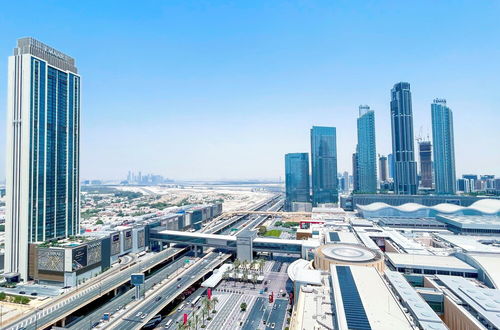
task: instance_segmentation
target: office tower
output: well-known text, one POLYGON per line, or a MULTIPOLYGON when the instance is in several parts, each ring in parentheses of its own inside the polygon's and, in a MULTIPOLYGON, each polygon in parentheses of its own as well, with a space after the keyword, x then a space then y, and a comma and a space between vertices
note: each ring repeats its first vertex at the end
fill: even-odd
POLYGON ((462 178, 468 181, 468 184, 470 188, 470 192, 474 192, 478 190, 480 190, 480 183, 478 180, 478 176, 477 175, 469 174, 464 174, 466 175, 462 175, 462 178), (479 186, 479 188, 479 189, 476 188, 479 186), (478 186, 478 181, 479 183, 479 185, 478 186))
POLYGON ((423 141, 423 140, 418 143, 419 147, 420 169, 421 183, 421 187, 424 188, 432 189, 433 178, 432 173, 432 146, 430 141, 423 141))
POLYGON ((359 192, 358 170, 357 153, 353 153, 352 158, 352 167, 353 173, 352 177, 353 189, 354 192, 359 192))
POLYGON ((382 155, 383 156, 379 156, 379 177, 381 182, 387 182, 388 180, 388 170, 387 157, 382 155))
POLYGON ((312 184, 313 202, 314 206, 321 204, 329 204, 338 202, 337 158, 336 137, 336 127, 324 127, 314 126, 311 130, 311 153, 312 175, 312 184))
POLYGON ((344 171, 343 174, 343 178, 345 183, 345 187, 344 192, 347 193, 349 192, 350 188, 350 184, 349 175, 347 171, 344 171))
POLYGON ((417 194, 417 170, 414 152, 414 142, 413 125, 412 106, 410 84, 405 82, 396 83, 391 91, 391 101, 390 105, 391 109, 392 146, 394 161, 394 190, 396 194, 417 194))
POLYGON ((286 201, 287 210, 291 210, 294 202, 310 202, 310 195, 309 160, 308 153, 290 153, 285 155, 285 179, 286 201))
POLYGON ((357 135, 358 139, 357 150, 357 171, 359 192, 366 193, 376 193, 377 189, 376 153, 375 136, 375 117, 374 112, 368 105, 361 105, 359 108, 359 116, 357 120, 357 135))
POLYGON ((431 106, 433 143, 434 159, 435 185, 435 190, 437 194, 455 194, 456 188, 455 183, 456 181, 455 170, 454 139, 453 124, 453 115, 451 109, 446 106, 446 99, 435 99, 431 106))
POLYGON ((394 162, 394 158, 392 154, 388 154, 387 159, 388 157, 388 168, 389 178, 394 178, 394 166, 395 168, 394 162))
POLYGON ((79 137, 80 115, 80 77, 77 73, 74 59, 32 38, 23 38, 18 40, 13 56, 9 57, 8 64, 7 125, 7 205, 5 255, 5 272, 18 272, 23 280, 28 280, 28 244, 71 236, 79 233, 79 137))

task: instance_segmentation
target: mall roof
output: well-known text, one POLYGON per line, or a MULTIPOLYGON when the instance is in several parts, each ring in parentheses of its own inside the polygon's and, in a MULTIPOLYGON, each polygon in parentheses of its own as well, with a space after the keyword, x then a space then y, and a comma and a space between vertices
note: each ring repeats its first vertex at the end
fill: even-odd
POLYGON ((425 206, 421 204, 413 203, 408 203, 398 206, 394 206, 381 202, 377 202, 366 205, 357 205, 357 208, 362 212, 377 212, 386 209, 390 209, 404 213, 411 213, 423 210, 432 210, 438 213, 451 214, 458 213, 483 214, 487 214, 491 215, 500 214, 500 200, 494 199, 483 199, 473 203, 472 205, 465 207, 453 204, 443 203, 433 206, 425 206))
POLYGON ((476 261, 492 282, 491 284, 497 289, 500 289, 500 255, 496 254, 487 254, 468 254, 468 256, 476 261))
POLYGON ((437 237, 451 244, 452 246, 457 247, 467 252, 496 253, 500 253, 500 247, 489 244, 495 240, 500 242, 500 236, 480 236, 458 235, 436 234, 436 238, 437 237))
POLYGON ((437 220, 452 226, 464 229, 472 229, 495 230, 500 230, 500 216, 482 215, 467 216, 459 215, 437 215, 437 220))
POLYGON ((453 256, 424 255, 418 254, 409 254, 386 252, 386 256, 393 265, 398 268, 411 268, 453 271, 460 272, 476 273, 477 271, 474 267, 453 256))
POLYGON ((496 289, 482 288, 475 285, 470 281, 464 278, 460 277, 441 275, 437 275, 438 279, 457 296, 484 319, 492 325, 498 328, 500 327, 500 290, 496 289))
POLYGON ((381 276, 375 268, 359 266, 347 266, 331 265, 331 277, 333 284, 333 290, 337 320, 339 328, 344 329, 352 328, 359 329, 412 329, 409 319, 381 276))
POLYGON ((406 306, 418 323, 424 330, 431 329, 448 329, 443 323, 443 322, 429 305, 415 290, 407 281, 402 274, 392 271, 386 271, 385 275, 389 282, 397 293, 401 300, 404 306, 406 306))
POLYGON ((403 227, 433 227, 433 228, 437 227, 444 228, 445 224, 432 218, 413 218, 391 217, 381 217, 377 218, 371 218, 372 221, 376 221, 380 226, 403 227))

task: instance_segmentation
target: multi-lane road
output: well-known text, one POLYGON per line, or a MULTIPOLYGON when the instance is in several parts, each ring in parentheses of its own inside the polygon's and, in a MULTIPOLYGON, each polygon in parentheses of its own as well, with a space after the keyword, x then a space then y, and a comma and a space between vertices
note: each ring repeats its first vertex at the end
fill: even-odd
MULTIPOLYGON (((69 328, 77 330, 86 330, 102 320, 104 313, 110 313, 110 315, 116 315, 125 312, 126 305, 132 303, 135 298, 135 290, 129 290, 121 295, 120 295, 106 303, 71 325, 69 328)), ((147 291, 156 285, 160 285, 160 283, 174 274, 174 275, 186 265, 186 259, 190 262, 194 262, 194 258, 183 257, 164 267, 146 280, 144 286, 144 290, 147 291)))
POLYGON ((130 309, 120 318, 109 324, 107 328, 114 329, 139 329, 150 319, 154 316, 169 303, 173 301, 178 296, 201 278, 226 260, 230 255, 211 252, 182 273, 161 287, 157 289, 151 294, 130 309))
POLYGON ((46 327, 63 318, 75 310, 98 298, 104 294, 130 280, 131 274, 144 271, 169 258, 180 253, 183 249, 172 248, 161 252, 147 259, 143 259, 138 263, 123 270, 115 274, 92 284, 71 292, 66 295, 61 299, 59 299, 45 306, 42 306, 5 329, 12 330, 19 330, 24 329, 29 330, 46 327))

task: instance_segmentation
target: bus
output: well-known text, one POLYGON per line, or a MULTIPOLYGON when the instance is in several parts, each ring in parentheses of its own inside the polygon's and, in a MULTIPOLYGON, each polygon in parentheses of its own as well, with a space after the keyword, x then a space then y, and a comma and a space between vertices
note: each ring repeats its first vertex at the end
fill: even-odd
POLYGON ((200 300, 201 296, 196 297, 191 303, 191 306, 194 307, 195 307, 195 306, 199 300, 200 300))

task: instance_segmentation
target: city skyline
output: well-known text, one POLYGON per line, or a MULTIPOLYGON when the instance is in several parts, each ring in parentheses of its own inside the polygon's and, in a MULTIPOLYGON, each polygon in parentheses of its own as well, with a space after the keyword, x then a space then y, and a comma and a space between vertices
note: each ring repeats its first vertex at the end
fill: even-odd
MULTIPOLYGON (((456 176, 469 173, 499 175, 500 154, 488 151, 491 144, 482 131, 496 132, 495 120, 482 121, 481 118, 495 118, 500 100, 494 91, 498 83, 498 64, 486 60, 485 53, 498 53, 498 27, 493 23, 499 8, 497 4, 464 3, 454 8, 438 3, 429 13, 425 4, 362 6, 365 11, 356 25, 351 19, 356 5, 322 3, 317 7, 279 3, 267 6, 256 4, 260 11, 251 10, 259 23, 243 18, 249 9, 243 5, 214 6, 202 9, 182 4, 154 5, 119 10, 120 15, 111 15, 117 8, 104 4, 100 17, 92 18, 93 12, 81 4, 64 9, 33 3, 35 13, 50 11, 73 23, 71 31, 57 29, 61 21, 39 25, 28 15, 21 26, 17 17, 8 17, 7 13, 18 8, 15 4, 6 4, 0 22, 4 37, 0 49, 3 59, 10 55, 16 39, 24 35, 30 35, 77 57, 86 77, 82 96, 87 110, 82 117, 82 178, 122 179, 131 167, 160 174, 173 179, 239 179, 284 177, 281 155, 289 151, 308 152, 307 131, 313 125, 337 126, 338 144, 338 171, 351 170, 351 158, 356 142, 356 119, 349 110, 359 104, 369 103, 376 112, 377 153, 390 154, 389 90, 395 81, 407 81, 412 85, 415 132, 432 133, 428 106, 437 96, 447 98, 454 112, 455 132, 469 132, 455 135, 456 176), (141 49, 147 49, 152 44, 166 59, 157 66, 157 74, 148 74, 142 70, 141 49), (403 40, 404 33, 395 31, 383 21, 403 21, 410 25, 408 40, 403 40), (302 33, 285 22, 285 17, 304 20, 306 30, 302 33), (134 22, 141 23, 147 17, 152 19, 135 31, 123 23, 135 15, 134 22), (417 16, 424 11, 429 24, 423 29, 417 16), (388 51, 408 61, 398 61, 383 58, 388 51), (200 24, 190 28, 185 22, 198 19, 200 24), (443 18, 450 23, 461 22, 442 29, 443 18), (234 18, 225 23, 217 19, 228 15, 234 18), (182 166, 177 160, 181 153, 186 162, 182 166), (337 15, 340 8, 347 13, 344 18, 337 15), (360 50, 370 46, 371 51, 365 55, 360 50), (199 26, 206 28, 211 37, 200 31, 199 26), (102 61, 104 52, 113 60, 102 61), (126 66, 129 70, 126 77, 121 70, 126 66), (116 86, 111 94, 106 86, 116 86), (209 156, 211 161, 195 161, 209 156), (391 49, 396 41, 403 43, 391 49), (432 59, 422 55, 433 53, 432 59), (475 153, 474 161, 467 156, 475 153), (483 31, 478 39, 477 29, 483 31), (249 61, 249 50, 254 58, 249 61), (245 39, 245 45, 236 40, 245 39)), ((6 140, 4 134, 0 138, 0 180, 4 180, 6 140)), ((5 78, 0 84, 0 104, 6 104, 5 78)), ((6 78, 6 61, 0 65, 0 75, 6 78)), ((5 127, 5 114, 0 119, 0 126, 5 127)))

